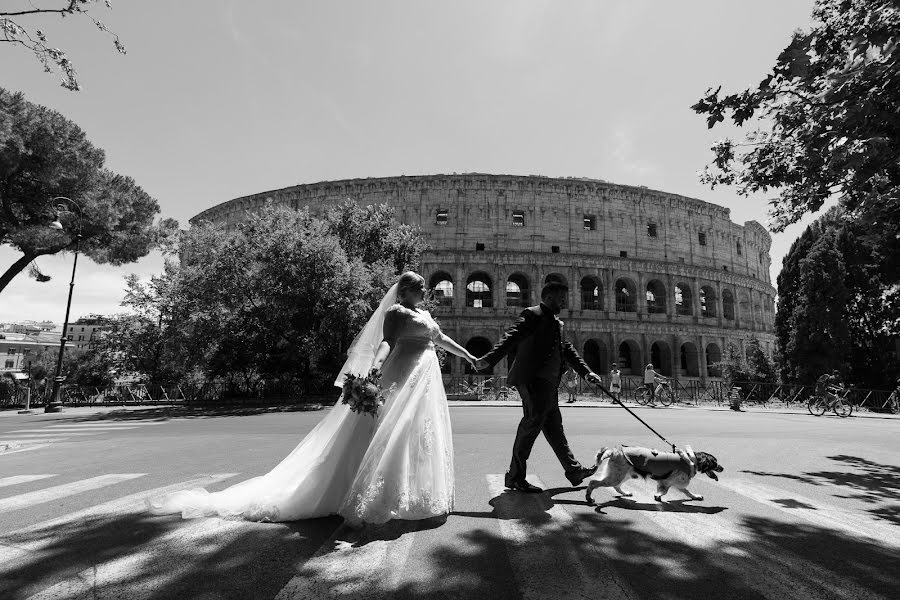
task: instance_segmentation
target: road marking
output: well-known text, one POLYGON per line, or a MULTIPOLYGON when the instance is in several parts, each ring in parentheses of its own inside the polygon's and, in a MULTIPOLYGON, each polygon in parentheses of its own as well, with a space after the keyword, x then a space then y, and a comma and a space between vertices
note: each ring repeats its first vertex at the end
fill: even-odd
POLYGON ((228 521, 217 518, 200 518, 189 524, 182 526, 141 546, 138 552, 99 562, 69 578, 29 596, 28 600, 70 600, 82 598, 86 600, 98 597, 113 598, 126 598, 133 600, 156 598, 162 590, 192 571, 207 558, 211 558, 229 543, 227 536, 234 538, 250 529, 254 524, 242 521, 228 521), (140 584, 135 584, 135 574, 142 574, 140 584), (185 553, 190 556, 190 560, 184 560, 185 553))
MULTIPOLYGON (((400 587, 402 578, 417 531, 408 531, 391 540, 371 539, 365 529, 356 531, 342 524, 332 535, 313 555, 300 566, 298 574, 287 583, 276 596, 276 600, 289 600, 301 598, 368 598, 385 592, 389 593, 400 587)), ((392 521, 379 527, 381 534, 394 527, 409 528, 409 521, 392 521)))
POLYGON ((96 430, 114 430, 135 429, 141 427, 138 425, 100 425, 96 426, 72 425, 53 425, 45 427, 46 430, 71 430, 75 431, 96 430))
POLYGON ((67 424, 46 425, 47 428, 57 428, 80 427, 88 428, 97 427, 107 427, 128 428, 141 427, 151 425, 161 425, 166 423, 156 421, 152 422, 130 421, 121 423, 114 422, 110 423, 98 422, 78 422, 67 424))
POLYGON ((5 456, 10 454, 28 451, 39 449, 49 446, 51 444, 38 444, 36 445, 30 445, 25 447, 12 450, 6 449, 0 451, 0 456, 5 456))
MULTIPOLYGON (((811 600, 855 598, 882 598, 845 577, 741 529, 740 525, 720 515, 702 512, 702 504, 685 504, 658 505, 658 510, 641 511, 642 516, 659 526, 664 535, 676 537, 688 545, 705 550, 704 560, 725 572, 729 572, 746 587, 772 600, 811 600), (680 512, 691 506, 697 506, 697 512, 680 512)), ((669 566, 673 571, 686 575, 692 573, 694 558, 685 557, 669 566)))
POLYGON ((36 481, 52 477, 59 476, 56 474, 37 474, 35 475, 25 475, 11 476, 0 478, 0 487, 4 487, 9 486, 36 481))
POLYGON ((53 430, 48 432, 46 429, 32 429, 28 430, 17 430, 8 432, 3 435, 12 434, 21 434, 36 433, 45 436, 49 434, 57 435, 61 434, 65 434, 68 436, 87 436, 96 435, 101 432, 85 432, 82 430, 75 430, 71 431, 65 430, 53 430))
POLYGON ((50 438, 35 434, 29 434, 24 436, 8 437, 0 440, 0 444, 16 442, 29 443, 50 442, 68 439, 67 437, 56 437, 50 438))
POLYGON ((803 497, 794 492, 773 487, 753 481, 740 479, 723 480, 719 482, 723 487, 757 502, 780 511, 805 520, 819 527, 838 530, 856 537, 862 536, 900 548, 900 538, 893 530, 893 525, 883 524, 860 513, 848 511, 826 505, 822 502, 803 497))
POLYGON ((0 499, 0 512, 20 509, 55 500, 145 476, 147 473, 134 473, 130 474, 109 474, 52 487, 41 490, 0 499))
MULTIPOLYGON (((639 597, 619 575, 613 564, 560 504, 555 504, 543 494, 530 494, 506 490, 503 474, 486 475, 498 524, 506 546, 510 561, 522 598, 526 600, 558 597, 561 580, 566 582, 567 597, 626 599, 639 597), (553 543, 552 553, 548 548, 548 541, 553 543), (548 554, 553 554, 553 561, 548 561, 548 554), (592 553, 584 557, 586 548, 592 553)), ((539 487, 547 488, 537 476, 529 476, 528 480, 539 487)))

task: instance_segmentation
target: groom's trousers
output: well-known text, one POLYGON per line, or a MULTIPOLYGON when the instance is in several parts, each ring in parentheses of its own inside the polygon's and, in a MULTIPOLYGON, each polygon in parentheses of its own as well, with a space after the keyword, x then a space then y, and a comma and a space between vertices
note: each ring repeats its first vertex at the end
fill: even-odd
POLYGON ((513 454, 508 474, 512 480, 524 480, 526 473, 526 464, 538 434, 542 432, 550 445, 567 474, 581 468, 581 464, 576 460, 569 447, 562 425, 562 419, 558 403, 558 383, 545 379, 537 378, 526 384, 517 385, 516 388, 521 396, 524 414, 519 424, 513 448, 513 454))

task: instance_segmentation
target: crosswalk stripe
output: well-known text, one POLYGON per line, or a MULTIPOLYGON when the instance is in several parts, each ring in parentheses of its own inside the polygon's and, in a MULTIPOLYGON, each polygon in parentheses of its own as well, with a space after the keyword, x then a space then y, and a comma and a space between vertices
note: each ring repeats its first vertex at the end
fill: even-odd
POLYGON ((104 517, 119 517, 123 514, 142 512, 146 511, 146 500, 151 497, 200 486, 205 487, 239 475, 239 473, 219 473, 194 478, 186 481, 128 495, 113 500, 0 535, 0 574, 5 567, 11 567, 27 557, 58 543, 58 532, 61 528, 70 527, 77 522, 100 519, 104 517))
POLYGON ((115 431, 133 429, 138 427, 120 427, 74 428, 70 427, 64 428, 52 428, 48 427, 43 429, 23 430, 18 430, 12 431, 12 433, 21 432, 36 432, 51 433, 88 432, 115 431))
POLYGON ((25 475, 11 476, 0 478, 0 487, 10 486, 44 479, 57 476, 57 474, 36 474, 34 475, 25 475))
MULTIPOLYGON (((708 551, 705 559, 720 569, 732 571, 735 560, 744 565, 734 576, 742 579, 745 586, 772 600, 812 600, 854 598, 881 598, 850 580, 799 556, 764 540, 757 539, 740 530, 740 526, 718 515, 702 512, 675 512, 666 505, 656 505, 657 510, 642 511, 642 516, 654 523, 666 534, 679 538, 690 546, 703 548, 708 551)), ((675 569, 689 574, 694 565, 688 557, 675 569)))
POLYGON ((90 431, 92 432, 85 432, 81 430, 76 431, 58 430, 54 430, 49 432, 43 429, 33 429, 29 430, 18 430, 7 432, 3 435, 16 434, 16 435, 35 434, 45 436, 49 434, 57 435, 64 434, 68 436, 87 436, 96 435, 101 432, 90 431))
POLYGON ((31 444, 23 447, 12 450, 8 450, 0 451, 0 456, 6 456, 11 454, 40 449, 48 446, 51 444, 31 444))
MULTIPOLYGON (((561 579, 569 582, 566 592, 570 597, 625 599, 637 598, 637 594, 617 573, 613 564, 577 525, 569 513, 559 503, 546 508, 547 499, 543 495, 512 492, 505 489, 504 475, 493 474, 486 476, 500 530, 506 544, 510 562, 523 599, 540 599, 556 597, 559 592, 558 583, 561 579), (546 540, 558 542, 562 548, 554 548, 555 561, 548 564, 546 540), (592 554, 585 558, 578 546, 591 549, 592 554), (533 519, 547 516, 551 518, 536 525, 533 519), (553 568, 558 574, 547 575, 547 568, 553 568), (584 561, 589 557, 590 563, 584 561)), ((537 476, 528 476, 529 481, 538 487, 547 488, 537 476)))
MULTIPOLYGON (((355 530, 342 525, 332 535, 301 567, 299 573, 288 582, 276 596, 276 600, 290 600, 300 598, 324 598, 328 597, 359 598, 370 596, 373 589, 388 591, 395 590, 400 586, 405 564, 408 560, 416 532, 408 532, 392 540, 368 539, 365 530, 355 530)), ((382 526, 382 530, 405 525, 392 521, 382 526)))
POLYGON ((47 425, 46 428, 63 428, 76 427, 87 428, 100 427, 104 428, 108 427, 113 428, 128 428, 141 427, 151 425, 161 425, 165 423, 161 422, 151 422, 129 421, 130 422, 118 423, 104 423, 100 422, 82 423, 59 424, 53 425, 47 425))
POLYGON ((109 474, 52 487, 41 490, 0 499, 0 512, 20 509, 70 496, 145 476, 147 473, 133 473, 129 474, 109 474))
POLYGON ((799 495, 794 492, 776 488, 753 481, 738 479, 720 480, 722 486, 734 492, 777 510, 805 520, 815 525, 830 529, 836 529, 855 536, 862 536, 895 546, 900 548, 900 538, 891 529, 892 525, 882 524, 874 519, 869 519, 860 514, 825 505, 820 501, 816 501, 799 495), (775 500, 789 500, 788 505, 775 500))
POLYGON ((67 439, 67 437, 58 437, 48 438, 44 436, 36 435, 24 436, 8 437, 0 440, 0 444, 18 442, 27 443, 31 444, 32 443, 48 442, 61 441, 67 439))
POLYGON ((60 431, 60 430, 71 431, 82 431, 105 430, 125 430, 138 428, 140 426, 132 425, 130 426, 95 426, 90 427, 80 426, 48 426, 43 429, 47 430, 60 431))
POLYGON ((99 589, 102 597, 136 600, 156 598, 161 590, 191 571, 206 558, 212 556, 229 543, 226 536, 245 533, 251 525, 247 522, 222 520, 214 518, 201 518, 189 524, 182 526, 144 545, 139 551, 95 564, 79 573, 28 597, 28 600, 67 600, 96 598, 99 589), (136 586, 134 581, 136 573, 143 573, 140 585, 136 586), (191 560, 184 560, 182 549, 190 556, 191 560))

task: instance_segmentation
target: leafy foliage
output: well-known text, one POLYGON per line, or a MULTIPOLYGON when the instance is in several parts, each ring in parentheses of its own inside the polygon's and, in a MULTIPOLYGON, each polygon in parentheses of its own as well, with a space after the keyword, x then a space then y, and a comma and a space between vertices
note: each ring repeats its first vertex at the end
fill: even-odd
POLYGON ((127 302, 149 317, 162 309, 163 363, 177 360, 182 372, 197 371, 210 378, 239 378, 249 387, 263 379, 297 380, 308 389, 320 389, 330 385, 342 364, 347 347, 388 288, 395 282, 396 272, 415 267, 425 243, 414 229, 397 223, 389 206, 361 207, 349 201, 334 208, 322 219, 312 218, 308 211, 268 206, 231 231, 203 223, 184 233, 179 243, 180 265, 169 264, 165 273, 145 287, 132 280, 127 302))
POLYGON ((771 72, 756 87, 720 97, 721 87, 709 90, 691 109, 706 116, 710 129, 728 117, 740 128, 755 120, 760 124, 740 144, 726 138, 713 146, 714 159, 701 178, 712 187, 721 184, 736 185, 740 194, 778 190, 780 195, 770 201, 773 230, 780 231, 807 213, 818 211, 826 200, 836 196, 849 217, 871 227, 869 234, 879 238, 886 258, 893 261, 896 269, 900 244, 900 83, 900 5, 896 0, 817 0, 813 15, 816 24, 808 31, 796 31, 790 44, 780 53, 771 72))
POLYGON ((810 225, 791 247, 778 279, 779 302, 775 325, 781 375, 788 382, 811 383, 822 373, 837 369, 857 386, 875 388, 889 386, 899 373, 893 342, 900 333, 900 289, 893 281, 895 274, 890 272, 877 244, 873 244, 865 225, 848 218, 845 211, 835 207, 810 225))
MULTIPOLYGON (((67 89, 77 91, 81 89, 74 66, 64 51, 50 45, 45 33, 39 28, 23 25, 27 19, 57 16, 64 19, 68 16, 84 17, 90 20, 100 31, 111 36, 116 50, 122 54, 127 52, 117 35, 108 29, 106 25, 94 17, 91 11, 92 5, 98 4, 101 0, 58 0, 59 8, 38 8, 29 2, 30 8, 23 10, 0 10, 0 42, 22 47, 32 52, 44 68, 45 72, 52 72, 53 65, 60 70, 64 75, 61 85, 67 89)), ((107 9, 111 9, 111 0, 102 0, 107 9)))
MULTIPOLYGON (((93 146, 79 127, 55 111, 26 101, 21 93, 13 94, 0 88, 0 244, 10 245, 22 252, 22 257, 0 274, 0 292, 37 257, 72 249, 80 232, 79 250, 96 262, 118 265, 134 262, 175 234, 178 224, 170 218, 154 224, 153 219, 159 212, 158 203, 129 177, 116 174, 104 168, 105 155, 102 150, 93 146), (62 231, 50 229, 47 224, 57 219, 65 226, 62 231), (55 200, 61 196, 72 200, 55 200)), ((46 281, 48 277, 35 268, 30 273, 39 281, 46 281)))

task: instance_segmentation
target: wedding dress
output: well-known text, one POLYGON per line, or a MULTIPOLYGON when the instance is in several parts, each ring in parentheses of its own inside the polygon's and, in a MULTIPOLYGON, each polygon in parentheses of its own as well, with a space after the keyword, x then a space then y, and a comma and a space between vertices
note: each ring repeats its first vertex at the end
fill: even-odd
POLYGON ((197 488, 148 499, 148 509, 155 514, 181 513, 183 518, 214 516, 260 521, 281 522, 339 514, 352 523, 383 523, 391 519, 423 519, 450 513, 454 496, 453 452, 449 411, 433 340, 441 333, 438 325, 427 311, 413 310, 394 303, 397 286, 393 286, 353 345, 343 372, 366 373, 381 338, 382 322, 387 311, 397 312, 398 329, 395 342, 382 367, 381 386, 386 390, 384 403, 377 417, 350 412, 349 407, 338 401, 318 425, 287 456, 270 471, 217 492, 197 488))

